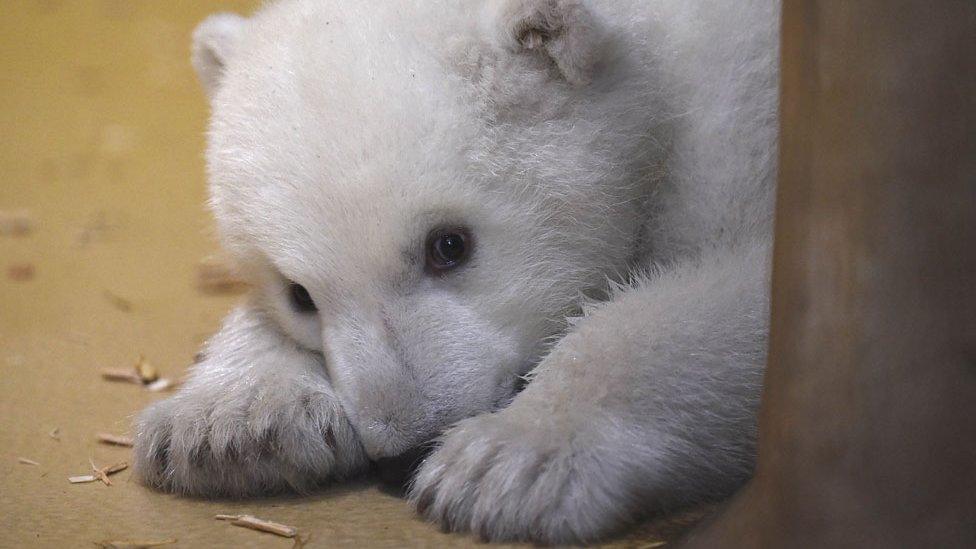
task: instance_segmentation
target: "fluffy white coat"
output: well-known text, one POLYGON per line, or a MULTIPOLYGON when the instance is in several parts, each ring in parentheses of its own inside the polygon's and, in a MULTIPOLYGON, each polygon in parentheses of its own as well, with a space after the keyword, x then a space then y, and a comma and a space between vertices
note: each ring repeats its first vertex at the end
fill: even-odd
POLYGON ((435 439, 437 446, 415 476, 410 493, 420 512, 451 529, 473 531, 491 540, 585 541, 601 537, 646 514, 728 494, 747 478, 754 462, 757 412, 768 324, 768 274, 776 153, 779 3, 773 0, 527 0, 379 2, 280 0, 247 19, 225 13, 204 21, 196 33, 193 59, 214 107, 208 152, 212 205, 223 240, 257 289, 207 345, 188 383, 174 397, 149 407, 137 421, 136 471, 151 486, 188 494, 237 496, 288 489, 301 491, 364 470, 370 460, 392 457, 435 439), (472 236, 470 258, 451 272, 433 274, 425 265, 427 234, 442 227, 464 227, 472 236), (300 312, 288 296, 293 283, 306 288, 318 311, 300 312), (516 396, 523 375, 531 380, 516 396))

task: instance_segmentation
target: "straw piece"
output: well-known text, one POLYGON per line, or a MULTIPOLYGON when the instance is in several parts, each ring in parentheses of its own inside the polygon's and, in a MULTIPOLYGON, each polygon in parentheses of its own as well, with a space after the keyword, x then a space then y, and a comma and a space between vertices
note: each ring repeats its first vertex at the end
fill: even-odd
POLYGON ((297 529, 293 527, 278 523, 257 518, 250 515, 216 515, 214 519, 229 521, 234 525, 274 534, 283 537, 294 538, 297 534, 297 529))
POLYGON ((119 462, 103 469, 105 473, 111 475, 122 471, 128 468, 127 462, 119 462))
POLYGON ((120 381, 143 385, 143 382, 138 373, 131 369, 111 368, 103 368, 101 371, 102 378, 111 381, 120 381))
POLYGON ((96 436, 97 441, 104 444, 127 447, 132 447, 134 443, 132 437, 116 435, 109 433, 98 433, 96 436))
POLYGON ((149 384, 159 379, 159 374, 155 367, 145 359, 144 355, 140 355, 138 360, 134 366, 135 371, 142 384, 149 384))
POLYGON ((176 386, 176 382, 168 378, 160 378, 154 382, 146 384, 146 389, 151 392, 159 392, 164 391, 176 386))
POLYGON ((132 369, 116 368, 103 368, 100 375, 105 379, 111 381, 119 381, 142 385, 148 390, 153 392, 157 392, 165 390, 175 386, 175 382, 166 378, 161 378, 156 368, 141 354, 132 369))
POLYGON ((28 458, 22 457, 18 457, 18 461, 20 464, 36 466, 40 466, 40 463, 34 460, 28 458))
POLYGON ((93 475, 95 479, 100 480, 107 486, 112 486, 113 484, 109 478, 109 476, 128 468, 127 462, 119 462, 112 465, 100 468, 96 466, 92 460, 89 460, 93 471, 93 475))
POLYGON ((92 475, 80 475, 76 476, 68 477, 69 482, 73 484, 84 483, 89 483, 98 480, 98 478, 92 475))

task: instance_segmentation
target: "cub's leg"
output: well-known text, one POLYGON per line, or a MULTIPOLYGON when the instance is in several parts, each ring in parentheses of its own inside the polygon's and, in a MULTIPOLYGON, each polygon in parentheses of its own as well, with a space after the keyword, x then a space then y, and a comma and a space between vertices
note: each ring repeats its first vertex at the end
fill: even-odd
POLYGON ((175 396, 148 407, 136 420, 135 471, 147 485, 182 494, 244 496, 286 490, 305 491, 332 478, 347 476, 363 468, 366 462, 361 446, 348 422, 327 379, 321 356, 301 348, 279 332, 274 323, 255 307, 245 306, 230 314, 221 329, 206 346, 188 381, 175 396))
POLYGON ((758 245, 746 250, 711 251, 698 260, 664 270, 617 294, 613 300, 588 313, 539 366, 527 388, 506 409, 460 422, 443 437, 441 446, 422 464, 410 494, 421 513, 453 530, 471 530, 490 540, 529 539, 552 543, 595 539, 649 512, 727 495, 749 477, 754 463, 757 413, 766 346, 768 317, 768 246, 758 245))

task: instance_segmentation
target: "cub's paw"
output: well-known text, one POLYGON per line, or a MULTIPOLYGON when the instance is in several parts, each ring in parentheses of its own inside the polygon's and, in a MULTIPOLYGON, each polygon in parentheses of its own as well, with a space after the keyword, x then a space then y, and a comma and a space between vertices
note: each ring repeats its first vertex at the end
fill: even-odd
POLYGON ((225 393, 192 388, 147 408, 136 421, 135 472, 147 485, 164 491, 203 496, 245 496, 287 491, 307 491, 328 480, 353 474, 366 465, 364 454, 335 397, 330 391, 290 387, 270 379, 246 389, 243 383, 225 393))
POLYGON ((529 540, 547 543, 581 542, 596 539, 630 520, 626 482, 626 468, 606 454, 615 451, 603 445, 606 441, 599 431, 593 429, 577 430, 524 409, 519 414, 511 407, 500 412, 476 417, 461 422, 444 436, 442 444, 422 465, 413 481, 409 496, 419 512, 448 530, 473 532, 485 540, 529 540))

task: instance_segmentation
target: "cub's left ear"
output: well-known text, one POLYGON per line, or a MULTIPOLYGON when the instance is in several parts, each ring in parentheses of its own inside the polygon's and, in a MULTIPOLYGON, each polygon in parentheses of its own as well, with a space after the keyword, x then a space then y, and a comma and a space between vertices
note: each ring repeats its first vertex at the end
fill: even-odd
POLYGON ((579 0, 492 0, 489 5, 494 12, 493 23, 501 46, 514 53, 546 56, 558 69, 565 80, 574 85, 588 84, 602 49, 602 37, 595 19, 579 0))
POLYGON ((211 98, 219 87, 224 75, 226 64, 236 52, 240 40, 248 20, 238 15, 229 13, 221 13, 209 17, 199 24, 193 34, 193 41, 191 55, 191 61, 206 92, 211 98))

